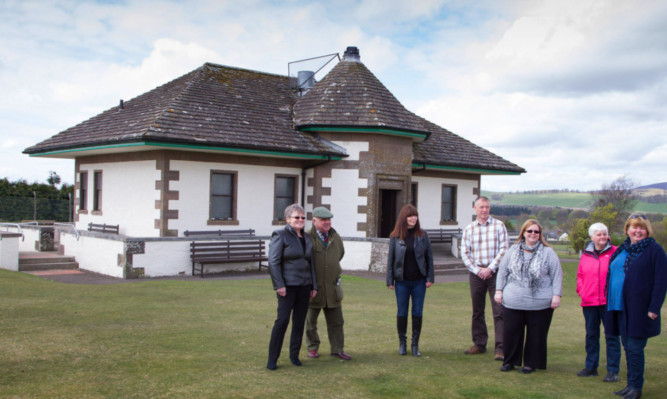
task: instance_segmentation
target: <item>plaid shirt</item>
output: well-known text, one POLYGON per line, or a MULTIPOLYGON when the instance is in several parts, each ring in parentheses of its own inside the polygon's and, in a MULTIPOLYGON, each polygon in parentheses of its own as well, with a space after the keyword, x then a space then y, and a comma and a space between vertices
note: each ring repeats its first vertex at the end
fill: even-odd
POLYGON ((504 224, 499 220, 489 217, 486 223, 482 224, 477 220, 467 226, 464 231, 462 236, 461 251, 461 257, 469 271, 477 275, 481 267, 488 267, 495 273, 502 258, 508 247, 508 235, 504 224))

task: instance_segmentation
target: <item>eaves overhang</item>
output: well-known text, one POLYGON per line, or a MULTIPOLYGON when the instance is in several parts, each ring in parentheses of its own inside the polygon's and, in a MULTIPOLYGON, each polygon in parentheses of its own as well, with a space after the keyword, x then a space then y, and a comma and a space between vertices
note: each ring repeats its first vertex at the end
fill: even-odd
POLYGON ((242 148, 227 146, 217 146, 167 142, 151 141, 139 141, 135 142, 128 142, 113 144, 105 144, 85 146, 69 148, 62 148, 28 153, 32 157, 39 157, 73 159, 82 156, 121 153, 169 149, 187 151, 215 153, 224 153, 237 155, 256 156, 276 158, 306 159, 311 160, 339 160, 343 157, 338 154, 314 153, 301 152, 297 151, 281 151, 265 149, 258 149, 242 148))
POLYGON ((398 129, 389 127, 367 126, 334 126, 328 125, 324 126, 320 125, 306 125, 304 126, 297 126, 298 130, 306 132, 326 132, 375 134, 390 135, 411 138, 413 142, 420 143, 425 141, 429 137, 431 133, 417 130, 398 129))
POLYGON ((412 165, 413 171, 429 170, 436 171, 449 171, 462 173, 466 173, 488 175, 519 175, 526 172, 525 170, 519 171, 502 170, 496 169, 479 168, 458 166, 440 165, 418 162, 413 162, 412 165))

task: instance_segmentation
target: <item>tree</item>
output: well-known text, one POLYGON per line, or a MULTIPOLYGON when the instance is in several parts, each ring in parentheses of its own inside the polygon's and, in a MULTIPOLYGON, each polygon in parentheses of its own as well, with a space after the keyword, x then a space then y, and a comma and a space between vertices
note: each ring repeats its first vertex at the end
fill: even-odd
POLYGON ((593 194, 596 206, 603 206, 609 204, 613 204, 614 208, 621 214, 628 213, 632 211, 638 200, 633 194, 632 190, 638 184, 624 175, 609 184, 603 184, 602 189, 598 192, 593 194))
POLYGON ((574 226, 571 231, 570 234, 571 245, 575 251, 579 252, 583 250, 590 239, 588 230, 593 223, 599 222, 605 224, 608 228, 611 236, 613 227, 618 216, 618 212, 614 208, 613 204, 610 203, 604 206, 599 206, 594 209, 587 218, 579 218, 574 221, 574 226))
POLYGON ((61 178, 55 171, 51 171, 49 172, 49 176, 47 179, 47 183, 53 187, 61 183, 61 178))

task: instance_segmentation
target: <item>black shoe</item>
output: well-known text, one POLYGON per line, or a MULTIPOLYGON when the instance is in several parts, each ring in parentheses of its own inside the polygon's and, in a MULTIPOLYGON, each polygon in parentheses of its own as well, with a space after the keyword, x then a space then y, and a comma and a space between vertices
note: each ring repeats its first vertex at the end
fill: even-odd
POLYGON ((267 369, 271 370, 275 370, 277 369, 277 365, 275 360, 269 360, 267 363, 267 369))
POLYGON ((514 369, 514 365, 510 364, 503 364, 500 369, 501 372, 506 372, 510 371, 514 369))
POLYGON ((587 369, 585 368, 583 369, 577 373, 577 376, 582 377, 598 376, 598 374, 597 369, 587 369))
POLYGON ((529 374, 535 371, 534 370, 534 369, 530 367, 525 367, 525 366, 518 370, 519 373, 525 374, 529 374))
POLYGON ((618 382, 619 380, 617 373, 614 373, 610 372, 603 378, 603 382, 618 382))
POLYGON ((290 357, 290 360, 294 366, 302 366, 302 364, 300 360, 298 358, 294 357, 290 357))
POLYGON ((623 399, 638 399, 641 397, 642 391, 640 390, 630 389, 623 397, 623 399))
POLYGON ((614 392, 614 394, 621 396, 623 396, 631 390, 627 385, 626 387, 621 390, 617 391, 614 392))

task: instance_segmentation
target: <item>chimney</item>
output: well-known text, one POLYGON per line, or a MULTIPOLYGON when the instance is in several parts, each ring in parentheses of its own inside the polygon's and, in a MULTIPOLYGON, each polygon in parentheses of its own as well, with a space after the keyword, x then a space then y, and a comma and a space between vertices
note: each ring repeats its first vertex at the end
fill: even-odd
POLYGON ((360 61, 360 56, 358 47, 350 46, 345 50, 343 57, 343 61, 361 62, 360 61))

